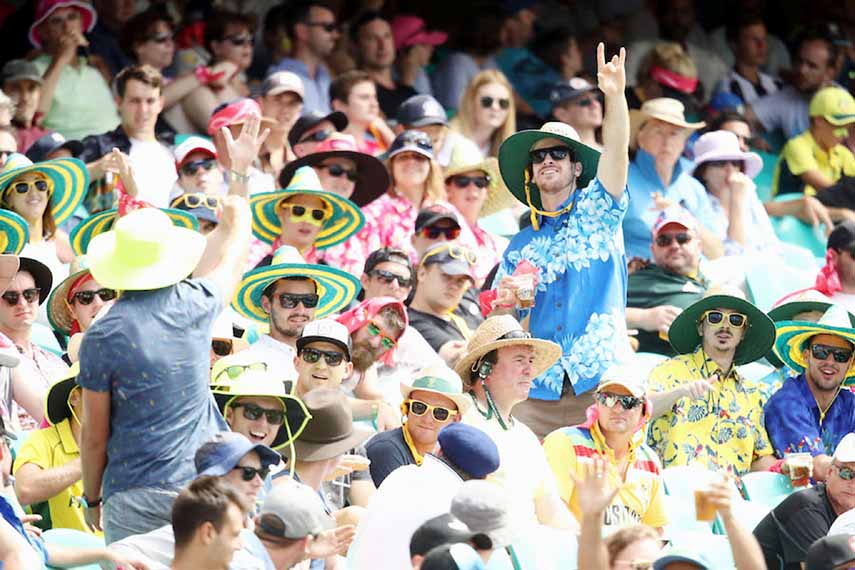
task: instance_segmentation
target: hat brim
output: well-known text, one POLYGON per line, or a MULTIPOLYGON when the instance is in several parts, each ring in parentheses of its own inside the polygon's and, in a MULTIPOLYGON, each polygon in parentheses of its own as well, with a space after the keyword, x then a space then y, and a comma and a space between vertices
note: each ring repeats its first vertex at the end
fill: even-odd
POLYGON ((340 132, 346 128, 349 122, 346 115, 340 111, 334 111, 322 117, 312 117, 316 120, 308 124, 304 125, 300 133, 298 134, 292 129, 288 134, 288 142, 292 147, 298 144, 300 138, 308 131, 324 121, 328 121, 332 123, 336 131, 340 132))
POLYGON ((326 191, 291 189, 256 194, 250 197, 250 205, 253 216, 252 227, 255 237, 270 245, 281 235, 281 222, 277 212, 278 205, 283 199, 298 195, 316 196, 331 206, 333 211, 331 217, 326 221, 314 241, 314 248, 325 249, 340 244, 358 232, 365 225, 365 217, 357 205, 344 197, 326 191))
POLYGON ((508 190, 500 174, 498 160, 493 157, 489 157, 480 162, 472 165, 462 165, 446 169, 444 176, 446 180, 456 175, 479 170, 485 172, 490 180, 487 195, 478 214, 479 217, 485 217, 514 206, 516 199, 508 190))
POLYGON ((361 284, 357 278, 344 271, 324 265, 302 264, 278 264, 257 268, 245 274, 232 303, 232 307, 242 316, 263 323, 268 323, 269 315, 262 307, 262 296, 266 288, 277 280, 288 277, 304 277, 315 282, 319 302, 315 309, 315 319, 320 319, 343 308, 353 300, 361 288, 361 284))
POLYGON ((484 344, 475 350, 464 355, 456 364, 454 369, 463 381, 464 386, 469 385, 470 374, 472 365, 478 361, 481 357, 490 352, 504 347, 522 345, 531 346, 534 350, 534 361, 532 365, 532 377, 538 377, 554 365, 563 354, 560 345, 551 341, 535 338, 512 338, 499 340, 484 344))
POLYGON ((406 39, 406 41, 396 49, 417 45, 425 45, 436 46, 444 44, 447 41, 448 37, 447 33, 439 31, 422 31, 406 39))
MULTIPOLYGON (((802 353, 804 343, 814 336, 821 334, 827 334, 841 337, 851 343, 855 348, 855 331, 851 328, 844 328, 803 321, 782 321, 777 324, 777 338, 774 344, 774 354, 785 364, 798 373, 804 372, 807 365, 802 353)), ((855 377, 855 361, 846 372, 844 385, 850 385, 855 377)))
POLYGON ((360 207, 365 206, 384 194, 390 186, 391 182, 388 172, 382 162, 373 156, 361 152, 341 150, 312 153, 289 163, 285 166, 280 177, 280 183, 287 188, 296 170, 302 166, 313 166, 331 158, 343 158, 353 161, 356 165, 359 178, 356 183, 350 200, 360 207))
POLYGON ((756 361, 768 353, 775 341, 775 325, 767 315, 748 301, 729 295, 711 295, 692 304, 680 313, 669 328, 668 334, 671 345, 678 354, 687 354, 695 351, 702 342, 698 329, 699 320, 705 311, 720 308, 730 309, 745 314, 748 319, 748 329, 736 349, 733 364, 740 365, 756 361))
POLYGON ((47 311, 48 320, 53 329, 67 336, 69 335, 72 325, 75 320, 69 308, 67 301, 69 289, 82 275, 89 273, 89 269, 84 269, 70 275, 52 290, 48 298, 47 311))
POLYGON ((680 120, 670 115, 659 113, 651 113, 636 109, 630 110, 630 137, 629 148, 634 149, 637 145, 637 135, 642 125, 649 120, 655 119, 692 131, 698 130, 706 126, 705 122, 692 123, 684 120, 680 120))
POLYGON ((762 170, 763 166, 762 158, 757 153, 751 152, 747 152, 725 153, 714 151, 695 157, 695 160, 688 173, 693 174, 703 163, 711 161, 719 161, 723 160, 732 161, 743 161, 744 165, 744 172, 748 177, 753 178, 762 170))
POLYGON ((36 288, 39 288, 39 305, 43 304, 52 288, 53 284, 53 275, 50 269, 44 264, 37 260, 26 257, 19 257, 19 266, 18 271, 24 271, 30 273, 34 280, 36 288))
POLYGON ((400 382, 400 391, 402 396, 405 400, 409 398, 412 392, 417 391, 421 391, 428 392, 446 397, 454 402, 461 416, 468 411, 472 404, 472 400, 468 395, 461 393, 450 393, 423 387, 416 387, 400 382))
POLYGON ((540 140, 551 138, 557 139, 568 145, 573 151, 576 162, 582 163, 582 171, 576 182, 576 188, 585 188, 596 175, 600 152, 578 141, 559 134, 538 130, 525 130, 511 136, 503 142, 499 150, 498 161, 501 175, 508 190, 516 199, 527 206, 533 206, 539 209, 543 209, 539 190, 533 180, 529 182, 531 198, 531 204, 526 200, 525 183, 525 172, 531 162, 529 152, 532 146, 540 140))
POLYGON ((194 230, 172 226, 166 235, 161 236, 164 244, 160 257, 151 263, 129 266, 127 258, 117 249, 116 232, 110 231, 97 236, 89 244, 87 255, 93 277, 104 287, 125 291, 160 289, 177 283, 191 275, 203 254, 207 243, 205 237, 194 230))
POLYGON ((372 431, 358 426, 354 426, 353 431, 349 436, 341 440, 333 442, 316 443, 304 441, 298 438, 294 441, 294 445, 297 461, 321 461, 339 456, 360 445, 370 437, 373 433, 372 431))
MULTIPOLYGON (((766 314, 776 323, 789 320, 794 320, 795 316, 802 313, 815 311, 823 313, 831 306, 831 302, 809 301, 796 301, 785 303, 772 309, 766 314)), ((781 368, 785 364, 775 355, 774 348, 766 354, 766 359, 774 368, 781 368)), ((850 312, 849 316, 852 326, 855 327, 855 317, 850 312)))
POLYGON ((68 404, 68 400, 71 392, 77 384, 76 375, 55 383, 49 388, 46 398, 46 418, 51 425, 56 425, 64 420, 72 417, 71 409, 68 404))
POLYGON ((290 395, 280 395, 249 393, 241 393, 239 384, 229 393, 217 392, 217 386, 212 386, 213 395, 221 414, 225 416, 226 407, 236 398, 256 396, 277 398, 282 401, 285 412, 285 420, 278 430, 276 436, 270 446, 273 450, 278 450, 290 444, 302 433, 311 418, 311 414, 300 399, 290 395))
POLYGON ((39 27, 56 9, 64 7, 76 7, 82 14, 82 26, 85 33, 91 32, 97 20, 97 15, 93 7, 87 1, 66 1, 57 6, 52 10, 46 13, 39 19, 33 22, 29 28, 28 37, 31 44, 37 48, 42 48, 41 36, 38 32, 39 27))
POLYGON ((655 570, 663 570, 670 564, 676 562, 684 562, 694 564, 699 566, 701 570, 708 570, 709 568, 706 564, 698 559, 689 556, 681 555, 667 555, 657 559, 654 563, 653 568, 655 570))
POLYGON ((15 179, 24 174, 31 173, 39 173, 48 178, 52 181, 53 189, 50 199, 51 214, 57 227, 69 219, 83 200, 88 189, 89 183, 89 175, 84 163, 77 158, 57 158, 10 170, 0 174, 0 195, 4 194, 15 179))
MULTIPOLYGON (((114 208, 91 215, 83 220, 70 232, 69 239, 75 256, 87 255, 89 243, 97 236, 111 230, 117 218, 118 210, 114 208)), ((198 231, 199 225, 196 217, 187 211, 171 208, 164 208, 160 210, 168 215, 175 227, 198 231)))
POLYGON ((824 115, 823 118, 831 124, 835 126, 846 126, 855 123, 855 114, 843 114, 839 115, 824 115))
POLYGON ((10 210, 4 209, 0 209, 0 252, 7 254, 19 255, 29 240, 29 228, 27 222, 18 214, 10 210))

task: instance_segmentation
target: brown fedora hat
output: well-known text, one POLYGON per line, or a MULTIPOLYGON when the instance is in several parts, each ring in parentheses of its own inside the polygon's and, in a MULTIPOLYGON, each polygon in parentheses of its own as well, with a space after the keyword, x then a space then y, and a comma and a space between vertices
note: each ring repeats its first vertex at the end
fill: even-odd
POLYGON ((354 427, 352 413, 346 397, 340 390, 320 388, 306 393, 303 400, 311 416, 307 426, 294 442, 297 461, 321 461, 341 455, 364 442, 372 434, 370 430, 354 427))

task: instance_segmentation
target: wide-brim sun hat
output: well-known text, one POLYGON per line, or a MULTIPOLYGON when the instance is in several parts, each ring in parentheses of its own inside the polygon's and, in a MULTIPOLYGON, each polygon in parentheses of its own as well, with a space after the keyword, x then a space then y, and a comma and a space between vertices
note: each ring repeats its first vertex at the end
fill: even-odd
POLYGON ((407 400, 414 391, 425 391, 446 397, 454 402, 460 415, 464 415, 472 403, 472 399, 463 393, 462 382, 458 374, 446 366, 434 365, 420 370, 415 374, 415 378, 411 384, 400 382, 400 389, 403 400, 407 400))
POLYGON ((532 347, 534 351, 534 360, 532 364, 532 377, 536 377, 547 371, 562 355, 561 346, 554 342, 531 337, 514 317, 509 315, 503 315, 488 318, 476 329, 467 344, 465 353, 455 365, 454 370, 463 381, 464 388, 468 387, 472 366, 487 353, 504 347, 523 345, 532 347))
POLYGON ((313 244, 316 249, 324 249, 340 244, 358 232, 365 223, 365 217, 357 205, 348 199, 331 192, 324 191, 314 170, 309 167, 302 167, 295 172, 289 187, 271 192, 258 193, 250 197, 250 206, 252 213, 252 228, 254 236, 265 243, 271 244, 280 236, 282 228, 278 212, 279 207, 283 200, 300 195, 314 196, 322 200, 331 210, 330 216, 325 221, 313 244))
POLYGON ((85 164, 77 158, 58 158, 41 162, 35 164, 23 154, 13 153, 7 160, 0 175, 0 197, 5 194, 14 180, 23 174, 38 173, 49 179, 53 187, 49 201, 52 216, 57 226, 69 219, 85 197, 89 184, 89 175, 85 164))
POLYGON ((293 442, 303 431, 312 417, 302 400, 286 392, 285 384, 271 373, 258 370, 247 369, 234 379, 229 379, 211 386, 211 389, 220 411, 224 416, 227 408, 237 399, 243 397, 266 397, 278 399, 282 402, 285 413, 285 419, 279 427, 271 446, 275 451, 293 442))
POLYGON ((686 354, 694 352, 702 343, 702 338, 698 330, 701 318, 706 311, 718 309, 732 310, 746 315, 748 320, 747 329, 736 349, 733 362, 736 366, 756 361, 768 353, 775 341, 775 325, 769 317, 755 306, 743 298, 739 292, 712 287, 705 296, 685 309, 676 317, 668 331, 670 344, 678 354, 686 354))
POLYGON ((27 222, 19 215, 13 211, 0 208, 0 253, 18 255, 29 241, 29 227, 27 222))
POLYGON ((82 20, 82 30, 85 34, 91 32, 97 20, 97 14, 90 2, 79 0, 40 0, 36 7, 35 21, 29 27, 28 38, 31 44, 37 48, 42 48, 42 39, 38 29, 47 19, 53 12, 60 8, 69 7, 74 7, 80 12, 82 20))
POLYGON ((257 268, 245 274, 239 286, 232 304, 232 308, 246 318, 267 324, 270 315, 262 307, 262 297, 265 289, 280 279, 291 277, 303 277, 314 282, 319 300, 315 310, 314 318, 319 319, 343 309, 355 298, 361 288, 360 281, 349 273, 326 265, 306 263, 294 247, 284 246, 275 252, 271 265, 257 268))
POLYGON ((156 208, 142 208, 119 218, 112 229, 93 238, 88 247, 87 255, 92 275, 103 287, 126 291, 160 289, 177 283, 191 275, 202 256, 207 242, 204 236, 194 230, 174 226, 169 216, 156 208))
POLYGON ((39 288, 39 304, 41 305, 47 298, 53 285, 53 274, 47 265, 35 259, 26 257, 19 257, 19 265, 18 272, 27 272, 34 278, 35 287, 39 288))
MULTIPOLYGON (((807 363, 803 355, 803 351, 811 337, 822 334, 838 336, 851 343, 855 348, 855 329, 852 325, 851 316, 842 305, 832 304, 816 323, 805 321, 782 321, 777 324, 777 338, 774 345, 774 353, 782 362, 798 373, 802 372, 807 368, 807 363)), ((845 376, 848 385, 850 380, 855 376, 855 358, 845 376)))
MULTIPOLYGON (((112 208, 92 215, 84 219, 73 228, 69 236, 73 253, 77 256, 86 255, 90 243, 95 237, 113 229, 114 224, 118 216, 118 209, 112 208)), ((198 231, 199 226, 197 218, 187 211, 171 208, 160 209, 167 215, 175 227, 198 231)))
POLYGON ((692 174, 704 163, 712 161, 742 161, 744 165, 744 173, 750 178, 754 178, 763 168, 762 158, 757 153, 740 151, 739 141, 735 134, 729 131, 719 130, 700 135, 694 145, 695 160, 688 173, 692 174))
POLYGON ((526 130, 513 134, 502 143, 498 155, 498 161, 501 174, 507 188, 516 199, 527 206, 533 206, 539 210, 543 209, 540 192, 533 180, 526 180, 531 175, 528 171, 531 163, 529 152, 538 141, 548 138, 557 139, 571 148, 575 162, 581 163, 582 171, 577 180, 576 188, 585 188, 596 175, 600 152, 582 143, 576 130, 567 124, 559 122, 547 122, 538 130, 526 130))
POLYGON ((304 402, 312 416, 306 428, 294 442, 294 451, 296 455, 296 461, 320 461, 337 457, 359 446, 374 433, 368 429, 354 425, 352 413, 344 393, 339 389, 317 388, 304 395, 304 402))
POLYGON ((454 176, 473 171, 483 171, 489 179, 488 191, 479 213, 479 217, 485 217, 514 206, 516 199, 508 190, 500 174, 498 160, 494 157, 484 158, 475 144, 470 141, 462 141, 454 146, 449 164, 444 170, 444 177, 446 181, 454 176))
POLYGON ((678 100, 666 97, 661 97, 645 101, 640 110, 636 109, 630 110, 630 148, 636 148, 638 133, 640 129, 648 120, 655 119, 689 130, 694 131, 704 127, 707 123, 701 122, 690 122, 685 119, 685 106, 678 100))
POLYGON ((75 362, 49 387, 45 401, 45 418, 51 425, 55 425, 61 422, 65 419, 73 417, 68 401, 71 392, 77 384, 76 379, 79 373, 80 367, 79 362, 75 362))
POLYGON ((67 299, 69 291, 84 275, 90 274, 86 260, 82 257, 75 260, 77 270, 73 270, 71 274, 52 290, 48 299, 47 308, 47 315, 49 323, 54 330, 58 331, 67 336, 69 335, 75 319, 71 312, 67 299))

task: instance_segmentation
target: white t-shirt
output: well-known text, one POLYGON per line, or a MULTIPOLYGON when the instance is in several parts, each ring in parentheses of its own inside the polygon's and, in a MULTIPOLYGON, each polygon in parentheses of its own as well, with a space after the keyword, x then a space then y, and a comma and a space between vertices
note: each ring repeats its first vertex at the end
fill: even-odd
POLYGON ((130 158, 134 175, 139 191, 138 199, 145 201, 159 208, 169 207, 169 198, 177 178, 174 158, 168 148, 156 141, 144 141, 131 138, 130 158))

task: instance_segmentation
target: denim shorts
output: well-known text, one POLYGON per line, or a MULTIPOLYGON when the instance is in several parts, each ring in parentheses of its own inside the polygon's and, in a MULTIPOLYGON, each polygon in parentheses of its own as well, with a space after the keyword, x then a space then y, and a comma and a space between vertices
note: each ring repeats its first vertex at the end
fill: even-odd
POLYGON ((178 489, 166 488, 137 488, 115 493, 108 498, 103 507, 102 514, 102 522, 106 544, 110 544, 127 537, 133 535, 146 533, 171 523, 171 513, 172 505, 178 493, 178 489))

